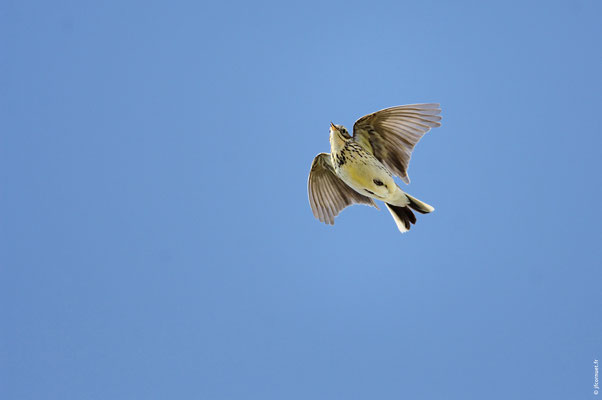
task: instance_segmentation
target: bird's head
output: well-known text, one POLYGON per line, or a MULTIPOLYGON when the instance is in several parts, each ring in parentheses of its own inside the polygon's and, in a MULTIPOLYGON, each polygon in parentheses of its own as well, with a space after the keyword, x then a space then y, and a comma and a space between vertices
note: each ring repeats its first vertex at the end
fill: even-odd
POLYGON ((336 125, 331 122, 330 125, 330 137, 331 147, 334 149, 341 147, 347 140, 351 138, 347 130, 344 126, 340 125, 336 125))

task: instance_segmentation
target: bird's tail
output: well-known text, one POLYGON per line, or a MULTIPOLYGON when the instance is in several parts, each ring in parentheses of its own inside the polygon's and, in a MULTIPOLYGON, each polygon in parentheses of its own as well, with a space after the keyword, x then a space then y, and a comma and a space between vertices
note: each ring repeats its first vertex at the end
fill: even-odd
POLYGON ((385 203, 393 218, 400 232, 405 233, 410 229, 411 225, 416 223, 416 218, 412 210, 414 210, 424 214, 434 211, 433 207, 407 194, 405 194, 409 202, 406 206, 396 206, 391 204, 385 203))
POLYGON ((434 207, 431 206, 417 199, 406 193, 405 194, 407 198, 408 198, 409 202, 408 206, 412 208, 412 209, 421 213, 424 214, 434 211, 434 207))
POLYGON ((401 233, 404 233, 410 229, 410 226, 416 222, 416 218, 414 214, 410 208, 406 206, 396 206, 386 203, 385 204, 387 208, 391 214, 397 226, 401 233))

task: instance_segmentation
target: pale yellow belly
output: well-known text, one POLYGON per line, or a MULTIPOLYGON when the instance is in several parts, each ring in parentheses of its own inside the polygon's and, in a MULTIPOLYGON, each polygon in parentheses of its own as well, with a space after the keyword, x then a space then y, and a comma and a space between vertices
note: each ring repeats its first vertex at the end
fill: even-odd
POLYGON ((360 162, 352 162, 342 165, 337 172, 343 181, 359 193, 363 195, 380 199, 387 199, 396 189, 396 185, 392 177, 382 169, 375 165, 359 163, 360 162))

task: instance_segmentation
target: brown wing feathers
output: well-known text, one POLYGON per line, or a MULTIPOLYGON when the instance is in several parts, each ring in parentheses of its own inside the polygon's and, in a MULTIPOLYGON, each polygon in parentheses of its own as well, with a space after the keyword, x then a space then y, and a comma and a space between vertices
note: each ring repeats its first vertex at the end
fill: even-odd
POLYGON ((409 183, 409 178, 407 172, 413 149, 423 135, 433 127, 440 127, 439 104, 415 104, 389 108, 361 117, 354 125, 354 140, 362 145, 394 173, 401 178, 404 182, 409 183))
POLYGON ((334 219, 344 208, 355 203, 376 206, 374 202, 371 198, 361 195, 344 183, 341 179, 337 177, 331 164, 330 155, 325 153, 320 153, 313 160, 308 180, 308 192, 309 200, 314 216, 321 221, 331 225, 334 224, 334 219))

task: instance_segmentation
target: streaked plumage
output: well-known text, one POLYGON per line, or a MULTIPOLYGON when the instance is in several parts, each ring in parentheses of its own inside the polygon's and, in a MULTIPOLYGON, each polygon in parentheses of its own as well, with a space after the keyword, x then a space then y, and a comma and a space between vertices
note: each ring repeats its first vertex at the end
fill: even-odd
POLYGON ((394 181, 393 175, 400 177, 405 183, 409 184, 408 168, 413 148, 425 133, 433 127, 440 127, 439 104, 415 104, 389 108, 364 116, 355 122, 352 137, 343 126, 331 124, 330 135, 331 153, 320 153, 313 160, 308 181, 308 192, 310 204, 315 217, 328 224, 334 224, 335 217, 346 207, 353 204, 366 204, 377 207, 373 199, 381 200, 385 202, 401 232, 408 231, 416 219, 411 209, 423 213, 433 212, 434 208, 403 192, 394 181))

